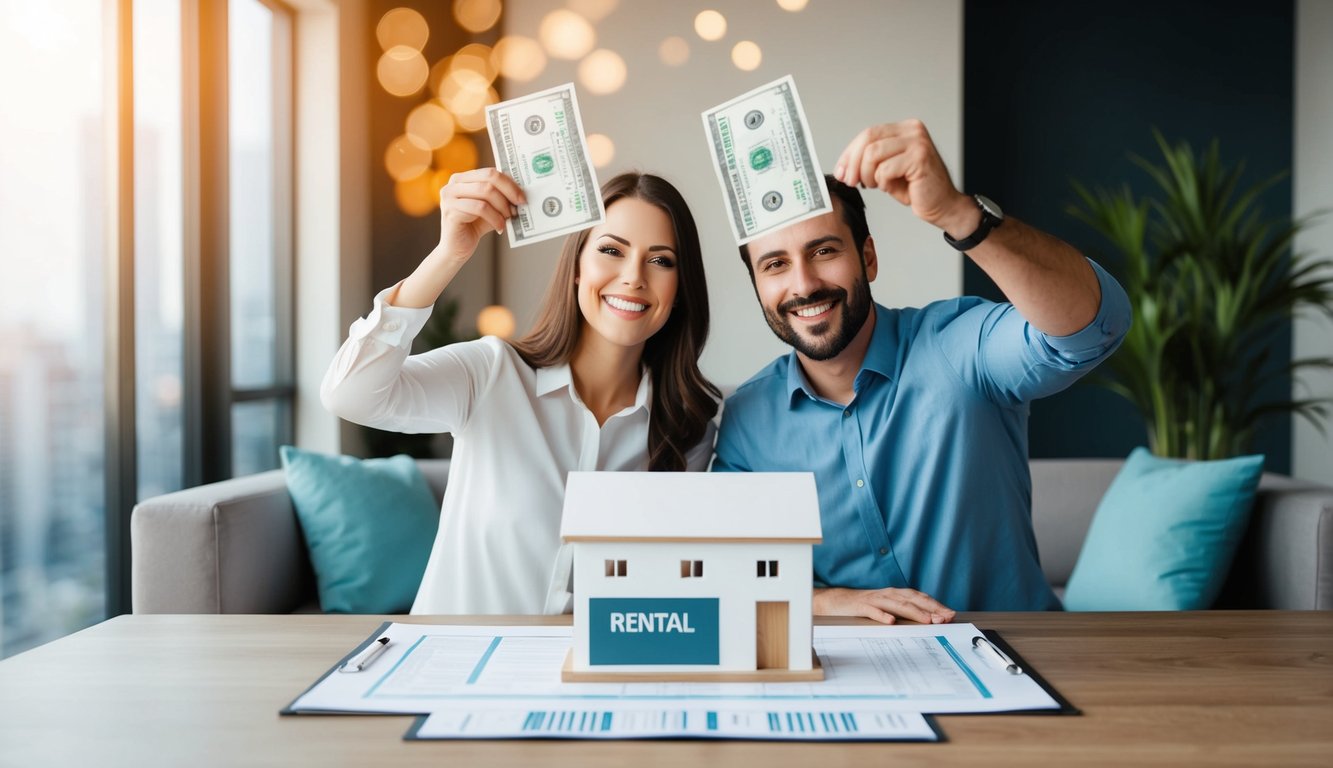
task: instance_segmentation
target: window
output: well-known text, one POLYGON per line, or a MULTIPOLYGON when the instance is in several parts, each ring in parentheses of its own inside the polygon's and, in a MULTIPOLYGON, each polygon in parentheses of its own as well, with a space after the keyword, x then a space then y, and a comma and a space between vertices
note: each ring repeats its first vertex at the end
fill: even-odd
POLYGON ((231 476, 275 468, 278 464, 277 446, 292 440, 292 346, 290 336, 291 276, 291 37, 289 16, 279 5, 255 0, 229 0, 228 68, 228 227, 230 374, 231 476))
POLYGON ((117 104, 108 102, 106 26, 103 0, 60 0, 51 2, 6 3, 0 11, 0 71, 4 71, 4 114, 0 122, 0 353, 0 657, 12 655, 101 620, 106 612, 106 511, 105 348, 109 165, 115 163, 105 141, 117 104))
POLYGON ((134 501, 187 486, 277 466, 276 445, 292 440, 295 391, 291 363, 293 12, 276 0, 182 3, 177 0, 53 0, 0 6, 0 67, 8 74, 0 133, 0 487, 0 658, 130 609, 128 518, 134 501))
POLYGON ((611 560, 609 559, 604 561, 605 576, 609 578, 627 577, 627 560, 611 560))
POLYGON ((703 561, 697 560, 680 560, 680 574, 682 578, 698 578, 703 576, 703 561))
POLYGON ((183 161, 181 17, 179 0, 140 0, 135 3, 133 16, 134 208, 134 272, 135 395, 137 496, 141 500, 184 487, 184 388, 183 161))
POLYGON ((774 560, 759 560, 757 563, 757 575, 759 578, 774 577, 778 577, 778 561, 774 560))

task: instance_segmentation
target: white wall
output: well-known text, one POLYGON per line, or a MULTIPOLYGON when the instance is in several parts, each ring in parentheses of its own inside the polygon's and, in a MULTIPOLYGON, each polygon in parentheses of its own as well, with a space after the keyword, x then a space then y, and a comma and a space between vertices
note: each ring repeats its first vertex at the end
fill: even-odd
MULTIPOLYGON (((720 385, 737 385, 785 349, 765 325, 726 220, 721 192, 709 162, 700 112, 785 74, 793 75, 805 106, 822 166, 827 173, 845 145, 860 130, 874 123, 918 117, 926 123, 956 179, 961 176, 962 0, 813 0, 798 14, 781 10, 773 0, 711 0, 707 2, 652 2, 621 0, 617 8, 596 24, 598 48, 610 48, 624 58, 628 69, 626 84, 615 94, 598 96, 579 86, 580 104, 587 132, 608 134, 617 145, 614 162, 598 172, 602 181, 630 168, 657 173, 676 184, 690 203, 699 226, 709 283, 713 330, 702 360, 703 372, 720 385), (693 30, 693 17, 706 7, 721 11, 728 20, 727 35, 718 42, 704 42, 693 30), (763 51, 763 64, 754 72, 741 72, 730 61, 731 46, 743 39, 756 41, 763 51), (672 34, 689 41, 689 62, 675 69, 660 62, 657 51, 661 41, 672 34)), ((962 282, 961 259, 942 244, 939 233, 882 193, 867 194, 871 230, 879 247, 881 270, 873 289, 876 300, 889 305, 915 305, 959 294, 962 282)), ((561 240, 513 250, 501 246, 501 300, 515 312, 520 331, 527 328, 547 284, 561 240)), ((535 36, 544 14, 564 4, 540 0, 509 0, 505 7, 504 33, 535 36)), ((552 59, 537 81, 511 85, 506 99, 577 79, 577 63, 552 59)))
MULTIPOLYGON (((1306 216, 1320 209, 1333 210, 1333 97, 1333 50, 1329 43, 1333 38, 1333 4, 1322 0, 1299 0, 1296 10, 1295 134, 1293 168, 1294 196, 1293 209, 1296 216, 1306 216)), ((1304 419, 1295 419, 1293 433, 1293 475, 1333 485, 1333 437, 1324 437, 1304 419)), ((1320 318, 1298 318, 1294 325, 1294 357, 1333 356, 1333 322, 1320 318)), ((1333 215, 1327 214, 1296 239, 1296 251, 1317 254, 1333 267, 1333 215)), ((1309 387, 1297 387, 1296 397, 1320 396, 1333 398, 1333 373, 1322 372, 1316 376, 1305 374, 1303 378, 1309 387)), ((1326 426, 1333 435, 1333 423, 1326 422, 1326 426)))

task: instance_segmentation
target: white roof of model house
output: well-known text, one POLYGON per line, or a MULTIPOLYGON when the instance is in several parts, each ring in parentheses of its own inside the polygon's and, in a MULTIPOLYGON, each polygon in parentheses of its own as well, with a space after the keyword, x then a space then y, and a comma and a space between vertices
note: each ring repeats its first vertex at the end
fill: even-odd
POLYGON ((819 543, 822 539, 818 500, 813 473, 612 472, 569 472, 560 535, 565 541, 628 540, 677 541, 782 541, 819 543))

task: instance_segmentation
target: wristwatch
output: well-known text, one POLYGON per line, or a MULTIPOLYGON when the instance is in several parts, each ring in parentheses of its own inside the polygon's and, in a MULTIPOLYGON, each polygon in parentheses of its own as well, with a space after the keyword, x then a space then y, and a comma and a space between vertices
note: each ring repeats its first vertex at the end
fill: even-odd
POLYGON ((942 233, 945 241, 952 247, 959 251, 969 251, 984 241, 992 229, 999 227, 1004 222, 1004 215, 999 206, 983 195, 977 194, 972 196, 982 214, 979 226, 972 234, 965 238, 955 240, 946 232, 942 233))

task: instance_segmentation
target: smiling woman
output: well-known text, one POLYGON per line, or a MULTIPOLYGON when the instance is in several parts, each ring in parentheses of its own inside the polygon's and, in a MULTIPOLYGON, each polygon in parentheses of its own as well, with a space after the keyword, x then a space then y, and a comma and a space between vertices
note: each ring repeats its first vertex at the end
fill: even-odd
POLYGON ((437 539, 413 608, 416 613, 560 613, 569 607, 571 560, 558 543, 565 475, 574 470, 703 470, 711 457, 718 392, 699 372, 698 359, 708 333, 709 311, 699 240, 692 215, 678 191, 664 179, 646 174, 621 174, 602 186, 606 220, 567 239, 532 331, 512 343, 491 336, 409 357, 412 339, 425 322, 436 299, 471 256, 485 233, 501 230, 526 198, 516 182, 493 168, 456 174, 441 193, 441 242, 405 281, 380 293, 370 314, 357 322, 327 373, 321 393, 326 406, 341 417, 377 428, 408 432, 451 432, 456 441, 437 539))

